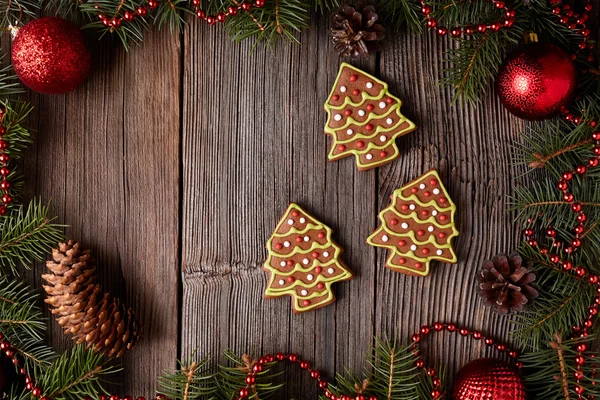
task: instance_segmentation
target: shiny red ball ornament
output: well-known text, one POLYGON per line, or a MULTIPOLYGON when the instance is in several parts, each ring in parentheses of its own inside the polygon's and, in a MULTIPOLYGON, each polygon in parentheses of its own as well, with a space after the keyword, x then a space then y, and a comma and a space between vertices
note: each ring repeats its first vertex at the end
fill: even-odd
POLYGON ((44 17, 32 21, 20 28, 17 33, 12 45, 12 63, 16 73, 24 85, 37 92, 45 94, 63 94, 74 90, 84 82, 91 70, 91 52, 80 29, 68 21, 57 17, 44 17))
POLYGON ((456 400, 482 400, 486 399, 505 400, 526 400, 525 386, 517 367, 497 359, 487 358, 482 358, 471 362, 462 368, 455 376, 451 392, 451 399, 456 400))
POLYGON ((524 120, 544 120, 554 115, 564 106, 568 105, 574 97, 576 86, 576 70, 570 57, 565 51, 551 44, 532 42, 519 47, 505 60, 499 71, 496 82, 497 91, 502 103, 509 112, 524 120))

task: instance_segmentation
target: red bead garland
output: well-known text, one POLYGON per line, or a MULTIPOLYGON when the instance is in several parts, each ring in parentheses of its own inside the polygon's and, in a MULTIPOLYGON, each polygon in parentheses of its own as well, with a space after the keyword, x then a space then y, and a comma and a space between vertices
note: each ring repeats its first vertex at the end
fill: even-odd
MULTIPOLYGON (((425 369, 425 361, 421 358, 420 345, 424 337, 432 333, 441 332, 445 330, 452 333, 456 332, 465 337, 469 336, 476 340, 482 340, 488 346, 493 346, 498 352, 508 354, 511 359, 515 360, 518 358, 518 352, 510 349, 505 345, 501 343, 497 343, 492 337, 486 337, 479 331, 475 331, 449 323, 436 322, 429 326, 426 325, 421 327, 420 331, 412 336, 413 348, 414 346, 413 354, 416 358, 415 365, 418 369, 425 369)), ((431 378, 432 383, 434 387, 431 392, 432 399, 437 399, 441 397, 442 393, 440 390, 441 382, 434 368, 427 368, 426 371, 431 378)), ((515 364, 519 369, 522 368, 522 362, 516 361, 515 364)))
POLYGON ((464 32, 468 37, 476 33, 484 33, 489 30, 496 32, 503 28, 509 28, 513 26, 516 14, 515 10, 508 8, 504 0, 491 0, 495 7, 497 9, 502 11, 504 15, 503 19, 487 24, 479 24, 469 25, 462 27, 458 26, 450 29, 439 25, 437 19, 432 17, 432 7, 424 0, 420 0, 421 6, 421 10, 427 19, 427 27, 430 29, 435 29, 437 34, 440 36, 445 36, 449 33, 454 37, 459 37, 464 32))
MULTIPOLYGON (((215 16, 211 15, 207 15, 205 11, 200 8, 201 4, 201 0, 191 0, 194 7, 194 12, 198 19, 203 20, 210 26, 214 25, 218 22, 223 24, 228 17, 237 15, 239 11, 249 12, 253 7, 258 8, 262 8, 265 4, 265 0, 256 0, 252 3, 245 1, 239 3, 234 0, 235 6, 228 7, 226 11, 219 12, 215 16)), ((158 0, 147 0, 146 4, 138 6, 134 12, 128 10, 124 12, 122 16, 116 15, 111 18, 100 13, 98 16, 103 25, 113 30, 120 27, 123 22, 132 22, 137 16, 142 17, 147 17, 149 9, 152 10, 158 8, 158 0)), ((94 7, 99 10, 99 5, 94 7)))
POLYGON ((337 396, 329 390, 327 381, 317 369, 311 369, 309 361, 301 360, 297 354, 293 353, 288 354, 280 353, 274 355, 268 354, 262 357, 253 365, 252 369, 246 377, 246 386, 240 389, 239 393, 239 397, 234 398, 234 400, 245 400, 249 398, 252 388, 256 381, 256 374, 262 372, 265 365, 277 362, 289 361, 291 363, 297 363, 302 370, 309 371, 310 377, 317 381, 319 388, 323 390, 325 397, 332 400, 377 400, 377 396, 367 396, 360 394, 356 396, 344 395, 337 396))
POLYGON ((574 11, 572 6, 565 0, 550 0, 550 4, 552 7, 552 12, 560 18, 560 22, 583 37, 583 41, 579 43, 579 48, 576 54, 572 55, 574 60, 580 51, 587 50, 588 54, 587 58, 589 62, 593 61, 593 51, 594 45, 588 41, 591 33, 590 28, 587 28, 587 22, 589 19, 589 13, 592 9, 591 0, 587 0, 583 1, 583 12, 580 14, 574 11))
POLYGON ((12 203, 13 199, 9 192, 12 184, 7 180, 11 172, 8 167, 8 163, 11 157, 5 152, 8 147, 8 143, 3 138, 7 131, 6 128, 2 125, 2 121, 5 115, 6 111, 4 108, 0 108, 0 174, 1 178, 0 185, 0 189, 3 194, 1 198, 0 211, 0 216, 4 216, 6 214, 8 205, 12 203))

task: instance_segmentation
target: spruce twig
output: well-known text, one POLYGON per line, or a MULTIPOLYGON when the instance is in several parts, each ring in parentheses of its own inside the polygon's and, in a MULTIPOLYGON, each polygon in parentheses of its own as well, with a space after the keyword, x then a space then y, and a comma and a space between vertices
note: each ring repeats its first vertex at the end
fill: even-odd
POLYGON ((554 335, 554 341, 550 341, 550 347, 556 351, 559 361, 560 375, 559 379, 561 384, 563 395, 565 400, 570 400, 568 383, 567 376, 567 368, 566 368, 562 345, 562 338, 560 334, 556 333, 554 335))

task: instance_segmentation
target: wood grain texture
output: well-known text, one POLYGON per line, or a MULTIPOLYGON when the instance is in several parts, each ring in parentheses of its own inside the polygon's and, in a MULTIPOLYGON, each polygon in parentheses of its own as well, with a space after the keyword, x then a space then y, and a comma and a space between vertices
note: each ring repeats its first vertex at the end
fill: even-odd
MULTIPOLYGON (((438 320, 455 321, 505 340, 511 324, 481 306, 476 293, 476 273, 485 258, 515 249, 520 236, 506 205, 517 172, 511 164, 511 146, 524 124, 508 115, 491 92, 478 107, 452 105, 452 94, 436 84, 446 65, 440 54, 453 42, 432 35, 391 34, 379 56, 354 64, 390 83, 390 92, 403 100, 402 112, 420 127, 398 141, 402 156, 383 168, 359 173, 352 158, 331 163, 326 160, 331 140, 323 132, 326 116, 323 106, 337 73, 340 62, 328 39, 329 18, 314 16, 309 29, 300 34, 301 46, 281 43, 272 49, 231 43, 221 28, 210 28, 191 20, 180 37, 161 30, 148 34, 143 46, 134 48, 127 54, 108 43, 94 45, 94 71, 86 85, 68 96, 31 97, 37 109, 31 119, 40 132, 26 159, 28 196, 52 200, 52 212, 69 225, 68 236, 82 241, 94 249, 104 287, 134 306, 146 324, 145 340, 126 359, 118 393, 151 396, 158 373, 198 350, 199 356, 213 356, 213 366, 226 348, 239 354, 296 351, 330 376, 347 368, 360 371, 374 334, 407 340, 420 326, 438 320), (431 168, 437 168, 458 210, 456 223, 461 235, 454 242, 459 261, 455 266, 433 263, 430 277, 410 277, 384 269, 385 251, 368 246, 365 239, 377 227, 377 213, 388 205, 391 192, 431 168), (334 238, 345 250, 343 258, 356 275, 352 281, 335 284, 337 303, 316 311, 294 316, 289 298, 263 300, 267 276, 262 270, 266 242, 290 202, 296 202, 334 229, 334 238)), ((446 364, 450 373, 487 350, 456 335, 437 337, 426 345, 426 359, 434 365, 446 364)), ((298 370, 286 371, 289 384, 277 398, 315 399, 318 391, 298 370)), ((52 319, 52 342, 60 351, 72 345, 52 319)), ((38 286, 43 266, 38 266, 31 275, 38 286)))
MULTIPOLYGON (((146 43, 127 54, 110 43, 94 44, 94 70, 87 83, 76 91, 65 96, 34 96, 38 134, 35 145, 27 157, 28 188, 35 190, 30 194, 51 202, 52 213, 70 227, 66 231, 68 237, 79 240, 92 249, 98 264, 98 272, 104 288, 133 307, 145 325, 145 336, 135 350, 124 358, 124 372, 116 379, 121 385, 112 388, 119 392, 150 396, 154 394, 156 376, 165 368, 173 368, 176 364, 178 339, 178 251, 180 54, 179 37, 160 32, 148 35, 146 43)), ((55 320, 51 319, 52 343, 60 350, 70 347, 72 343, 62 332, 55 320)), ((38 280, 45 266, 40 266, 33 273, 38 280)))

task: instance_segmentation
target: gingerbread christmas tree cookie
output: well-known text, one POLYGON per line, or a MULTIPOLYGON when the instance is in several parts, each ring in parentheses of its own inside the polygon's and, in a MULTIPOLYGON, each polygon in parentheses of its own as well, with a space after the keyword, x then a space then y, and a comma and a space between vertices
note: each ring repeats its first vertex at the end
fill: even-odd
POLYGON ((458 261, 451 243, 452 238, 458 235, 454 221, 456 207, 450 198, 439 177, 437 171, 431 170, 420 177, 395 191, 392 196, 392 203, 379 214, 381 225, 366 241, 373 246, 385 248, 391 250, 385 265, 389 269, 411 275, 427 276, 429 272, 429 266, 432 259, 452 263, 458 261))
POLYGON ((416 128, 414 124, 400 113, 401 101, 388 93, 388 84, 346 63, 342 63, 337 79, 325 105, 325 109, 328 114, 325 133, 333 137, 331 149, 328 157, 331 162, 354 154, 359 170, 366 170, 383 165, 397 158, 399 154, 399 150, 395 142, 397 138, 410 132, 416 128))
POLYGON ((351 279, 353 275, 340 259, 342 248, 332 240, 332 230, 310 215, 296 204, 292 203, 284 214, 275 231, 267 243, 268 256, 263 268, 270 275, 264 298, 272 298, 291 295, 294 312, 298 313, 313 310, 327 305, 335 301, 335 297, 332 287, 333 283, 351 279))

